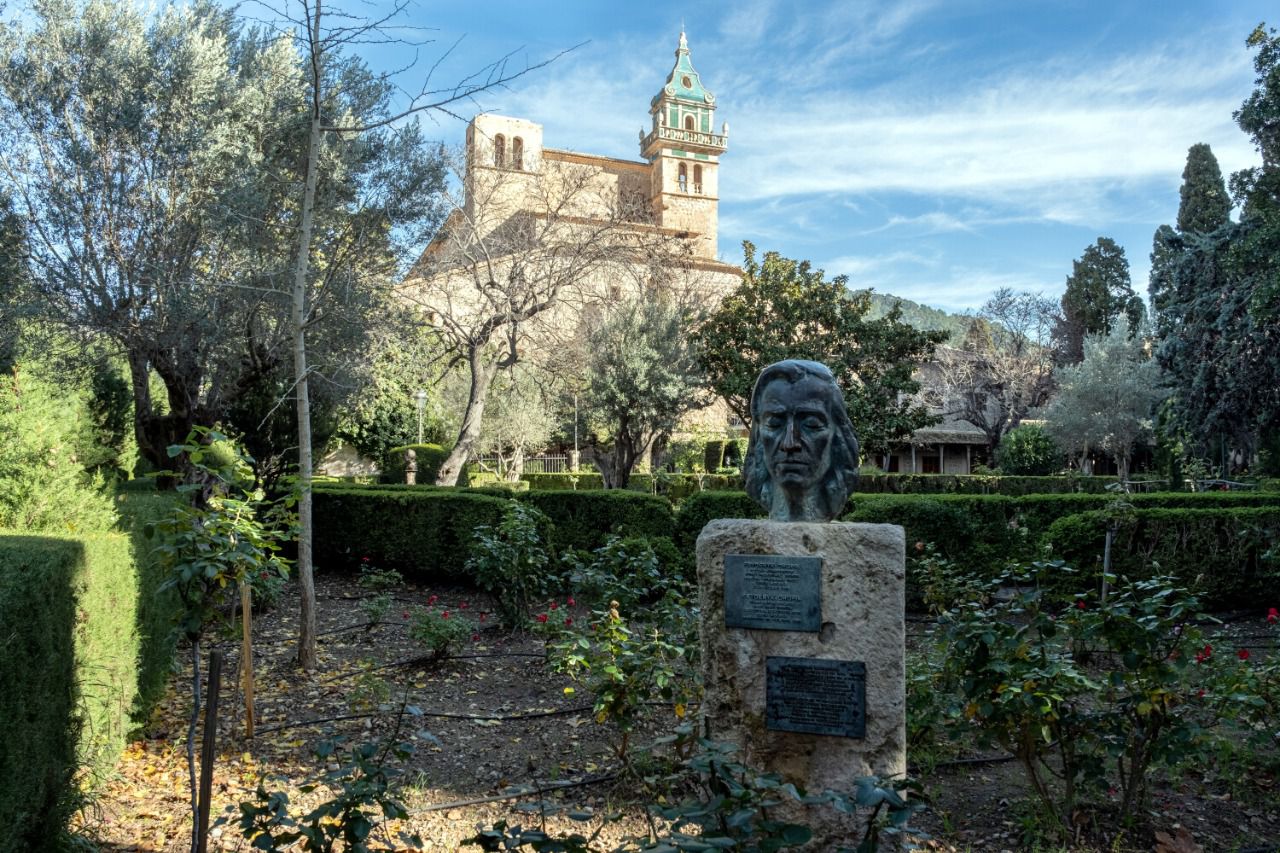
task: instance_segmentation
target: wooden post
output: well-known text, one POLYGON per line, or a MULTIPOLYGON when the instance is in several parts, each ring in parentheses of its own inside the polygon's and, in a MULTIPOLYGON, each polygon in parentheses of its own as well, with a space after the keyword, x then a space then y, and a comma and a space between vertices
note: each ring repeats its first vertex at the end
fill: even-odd
POLYGON ((251 740, 254 736, 255 720, 253 651, 252 642, 252 614, 251 585, 246 581, 241 581, 240 594, 242 613, 242 683, 246 714, 246 738, 251 740))
POLYGON ((207 696, 205 708, 203 737, 201 757, 201 769, 198 805, 198 838, 197 853, 207 853, 208 832, 211 802, 211 792, 217 728, 217 715, 220 687, 220 679, 222 663, 222 654, 220 650, 215 650, 210 653, 207 696))

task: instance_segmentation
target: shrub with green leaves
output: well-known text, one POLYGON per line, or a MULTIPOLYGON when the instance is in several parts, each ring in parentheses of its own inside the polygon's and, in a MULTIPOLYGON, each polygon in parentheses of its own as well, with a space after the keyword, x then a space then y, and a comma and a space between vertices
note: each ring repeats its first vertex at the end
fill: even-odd
POLYGON ((1062 468, 1064 455, 1059 447, 1042 427, 1032 424, 1025 424, 1007 432, 1002 438, 996 452, 996 458, 1000 469, 1004 474, 1017 475, 1042 476, 1049 475, 1062 468))
POLYGON ((620 759, 627 756, 630 739, 645 703, 656 696, 671 705, 677 718, 684 719, 690 702, 701 692, 693 670, 697 652, 689 637, 673 636, 656 625, 629 626, 620 614, 618 602, 613 601, 607 611, 597 611, 589 622, 557 628, 547 647, 552 667, 582 684, 594 697, 593 713, 597 723, 612 723, 621 735, 616 747, 620 759))
POLYGON ((474 628, 469 621, 447 610, 430 608, 417 611, 413 616, 410 628, 410 638, 426 651, 430 662, 439 662, 453 655, 473 633, 474 628))
POLYGON ((521 629, 528 624, 530 606, 535 600, 546 595, 553 587, 554 581, 549 572, 553 554, 547 542, 548 519, 536 509, 519 502, 510 502, 503 509, 501 521, 496 526, 482 525, 474 529, 474 551, 467 561, 467 570, 478 585, 493 596, 500 621, 509 628, 521 629))
POLYGON ((53 384, 15 366, 10 374, 0 376, 0 528, 39 532, 71 533, 107 531, 117 522, 111 498, 100 477, 91 482, 76 456, 80 420, 89 417, 76 394, 59 389, 53 384))
MULTIPOLYGON (((409 812, 391 791, 397 771, 387 766, 388 758, 406 762, 413 754, 412 745, 393 739, 383 744, 368 742, 350 747, 336 769, 301 787, 303 793, 310 794, 322 785, 337 789, 338 793, 297 818, 291 812, 288 794, 283 791, 268 792, 261 781, 254 799, 239 804, 237 826, 253 849, 273 853, 297 849, 321 851, 345 850, 354 853, 369 853, 375 832, 389 819, 405 820, 409 812)), ((321 741, 316 753, 321 762, 343 757, 343 738, 321 741)), ((380 849, 421 849, 422 839, 415 835, 401 834, 397 845, 387 838, 388 845, 380 849)), ((231 816, 223 816, 216 821, 219 825, 231 822, 231 816)), ((237 808, 228 805, 229 813, 237 808)))
POLYGON ((1018 758, 1038 799, 1066 837, 1074 831, 1082 798, 1112 785, 1121 792, 1124 814, 1143 805, 1152 768, 1191 760, 1202 743, 1200 724, 1191 699, 1201 688, 1204 673, 1196 667, 1204 641, 1197 627, 1199 602, 1166 576, 1133 582, 1115 579, 1106 603, 1089 593, 1057 598, 1050 594, 1072 570, 1060 561, 1037 562, 1000 579, 983 601, 965 602, 940 618, 944 662, 941 685, 954 692, 958 704, 955 713, 966 729, 976 732, 980 744, 998 744, 1018 758))
MULTIPOLYGON (((929 836, 909 826, 910 817, 925 808, 918 785, 907 779, 888 784, 874 777, 853 778, 851 790, 806 793, 776 774, 759 772, 736 761, 731 746, 704 739, 694 739, 687 724, 675 736, 661 739, 659 743, 672 742, 681 761, 666 772, 647 773, 638 781, 650 804, 650 834, 625 838, 620 845, 605 847, 597 843, 604 827, 622 816, 606 813, 590 836, 578 831, 558 836, 547 832, 546 816, 566 812, 571 819, 586 823, 598 817, 591 810, 569 810, 556 801, 540 801, 529 808, 543 815, 540 827, 527 827, 501 820, 462 842, 489 851, 535 850, 562 853, 658 853, 705 853, 712 850, 734 853, 771 853, 808 846, 815 836, 804 819, 816 809, 835 809, 848 816, 849 824, 861 827, 861 835, 840 840, 857 845, 855 853, 876 853, 884 837, 892 850, 929 836)), ((836 853, 853 853, 855 848, 839 846, 836 853)))
POLYGON ((627 538, 611 537, 606 544, 589 555, 577 551, 565 554, 566 574, 571 588, 582 601, 601 607, 613 600, 618 601, 623 609, 630 610, 641 604, 651 604, 665 596, 668 590, 686 595, 688 584, 684 577, 684 568, 679 553, 667 539, 627 538))

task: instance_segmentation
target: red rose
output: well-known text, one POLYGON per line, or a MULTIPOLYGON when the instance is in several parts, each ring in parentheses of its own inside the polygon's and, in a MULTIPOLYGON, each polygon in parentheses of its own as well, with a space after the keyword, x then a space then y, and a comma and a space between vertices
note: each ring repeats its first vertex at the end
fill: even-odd
MULTIPOLYGON (((567 600, 567 605, 571 607, 576 606, 576 601, 571 595, 567 600)), ((1275 608, 1272 608, 1272 613, 1275 614, 1275 608)))
POLYGON ((558 604, 554 601, 550 603, 549 609, 553 611, 557 609, 558 608, 558 604))
POLYGON ((466 601, 461 601, 459 604, 459 609, 463 609, 463 610, 467 609, 469 605, 466 601))
POLYGON ((565 619, 565 623, 566 627, 571 626, 572 626, 573 622, 573 621, 572 617, 569 617, 565 619))
POLYGON ((450 611, 446 610, 444 610, 441 615, 442 619, 448 619, 450 616, 450 611))
POLYGON ((1197 691, 1197 696, 1198 698, 1202 698, 1206 695, 1206 691, 1202 688, 1197 691))
POLYGON ((430 595, 427 602, 429 606, 433 604, 438 600, 438 595, 430 595))
POLYGON ((539 623, 546 623, 548 620, 548 614, 539 614, 536 618, 539 623))
POLYGON ((480 639, 480 634, 475 632, 472 636, 472 641, 477 643, 480 639))
POLYGON ((482 612, 479 616, 479 621, 481 622, 485 622, 487 618, 487 614, 482 612))
POLYGON ((1246 648, 1242 648, 1238 650, 1237 655, 1238 658, 1243 661, 1247 661, 1250 656, 1250 651, 1246 648))
POLYGON ((1268 624, 1274 624, 1278 621, 1280 621, 1280 611, 1275 606, 1268 609, 1267 618, 1268 624))
POLYGON ((1086 605, 1084 600, 1078 600, 1076 604, 1077 609, 1082 610, 1086 609, 1086 605))

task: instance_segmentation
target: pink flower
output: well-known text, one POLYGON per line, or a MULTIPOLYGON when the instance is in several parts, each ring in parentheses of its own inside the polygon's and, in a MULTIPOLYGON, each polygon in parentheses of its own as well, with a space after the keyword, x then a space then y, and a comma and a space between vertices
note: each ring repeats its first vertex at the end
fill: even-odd
POLYGON ((539 614, 536 618, 539 623, 546 623, 548 620, 548 614, 539 614))
MULTIPOLYGON (((576 601, 571 595, 567 600, 566 605, 571 607, 576 606, 576 601)), ((1273 614, 1275 610, 1273 607, 1272 612, 1273 610, 1273 614)))
POLYGON ((553 611, 557 609, 558 607, 558 603, 554 601, 550 603, 549 609, 553 611))
POLYGON ((1238 658, 1243 661, 1247 661, 1250 657, 1250 651, 1246 648, 1242 648, 1238 650, 1237 655, 1238 658))

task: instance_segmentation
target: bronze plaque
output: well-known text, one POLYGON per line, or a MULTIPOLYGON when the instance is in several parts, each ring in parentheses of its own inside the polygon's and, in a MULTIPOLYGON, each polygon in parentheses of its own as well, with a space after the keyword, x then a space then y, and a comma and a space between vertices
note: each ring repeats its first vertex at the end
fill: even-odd
POLYGON ((725 556, 725 627, 733 627, 787 631, 818 632, 821 627, 821 558, 813 556, 790 556, 747 554, 730 554, 725 556))
POLYGON ((866 666, 864 662, 792 657, 767 657, 766 662, 766 728, 772 730, 864 739, 866 722, 865 703, 866 666))

